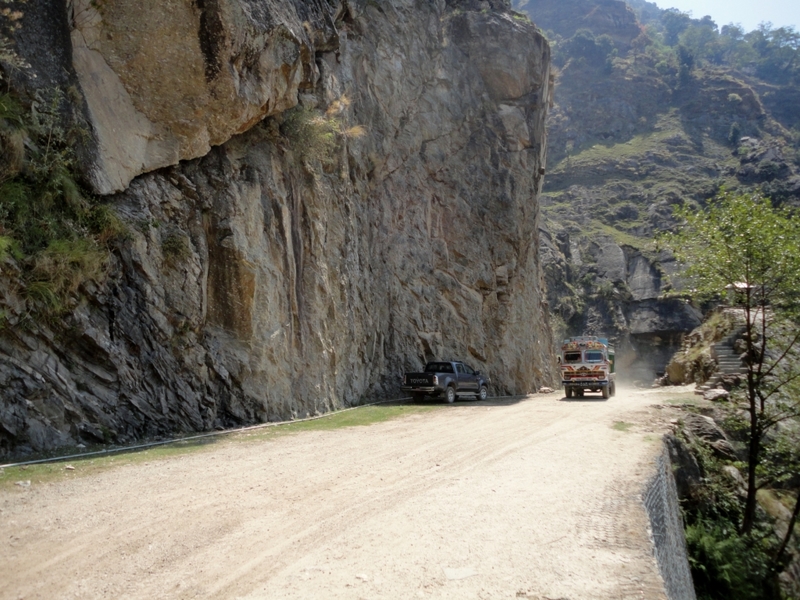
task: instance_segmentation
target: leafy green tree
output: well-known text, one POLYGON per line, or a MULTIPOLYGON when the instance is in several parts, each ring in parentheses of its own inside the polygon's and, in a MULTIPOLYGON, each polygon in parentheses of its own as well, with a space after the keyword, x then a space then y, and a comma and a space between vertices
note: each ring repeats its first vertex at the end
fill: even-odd
POLYGON ((678 42, 679 37, 682 32, 688 28, 691 23, 691 17, 687 14, 680 11, 677 9, 671 8, 664 11, 661 15, 661 21, 664 28, 664 40, 667 45, 671 46, 675 46, 678 42))
POLYGON ((682 223, 678 232, 665 234, 660 239, 684 266, 684 274, 693 286, 692 293, 701 297, 719 296, 726 293, 736 294, 745 319, 744 352, 747 367, 745 393, 748 412, 746 428, 747 450, 747 494, 740 528, 741 534, 750 534, 756 521, 756 495, 768 463, 764 448, 766 435, 779 423, 798 418, 798 398, 792 391, 800 381, 800 371, 796 359, 800 339, 800 218, 788 209, 774 208, 769 200, 757 194, 739 194, 723 191, 702 210, 686 206, 678 209, 676 215, 682 223))
POLYGON ((739 68, 745 67, 755 62, 757 58, 757 54, 745 37, 745 30, 739 25, 730 24, 722 27, 720 31, 719 44, 721 49, 723 62, 739 68))
POLYGON ((749 546, 749 540, 717 521, 700 519, 686 527, 686 540, 689 551, 694 587, 699 600, 765 600, 761 583, 769 571, 763 555, 753 552, 749 546))
POLYGON ((800 77, 800 33, 791 27, 772 28, 770 23, 762 23, 758 29, 747 34, 746 38, 758 56, 756 63, 756 71, 759 76, 768 81, 775 83, 790 83, 800 77))
POLYGON ((695 59, 694 52, 690 49, 683 45, 679 45, 677 49, 679 68, 679 80, 682 85, 686 85, 691 79, 691 73, 695 64, 695 59))
POLYGON ((721 64, 724 54, 716 24, 708 17, 704 17, 702 20, 694 22, 680 35, 680 45, 690 50, 694 57, 716 64, 721 64))

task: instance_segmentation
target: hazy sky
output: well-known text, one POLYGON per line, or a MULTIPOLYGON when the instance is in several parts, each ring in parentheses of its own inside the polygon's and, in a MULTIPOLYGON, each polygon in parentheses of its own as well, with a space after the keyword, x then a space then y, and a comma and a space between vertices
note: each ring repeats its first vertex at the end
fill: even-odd
POLYGON ((684 12, 691 12, 693 17, 698 19, 709 14, 719 27, 731 23, 739 24, 747 31, 755 30, 761 21, 769 21, 776 27, 784 27, 793 26, 796 30, 800 30, 800 0, 650 0, 655 2, 661 9, 676 8, 684 12))

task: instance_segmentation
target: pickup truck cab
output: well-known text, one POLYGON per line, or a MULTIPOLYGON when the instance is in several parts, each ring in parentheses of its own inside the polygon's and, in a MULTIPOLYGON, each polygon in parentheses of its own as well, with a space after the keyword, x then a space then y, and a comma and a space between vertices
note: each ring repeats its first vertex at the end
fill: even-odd
POLYGON ((483 400, 487 399, 489 379, 479 371, 475 371, 468 365, 459 361, 438 361, 427 363, 424 372, 404 374, 402 389, 405 393, 410 393, 416 402, 427 398, 444 398, 448 403, 452 403, 460 396, 466 394, 474 394, 476 399, 483 400))

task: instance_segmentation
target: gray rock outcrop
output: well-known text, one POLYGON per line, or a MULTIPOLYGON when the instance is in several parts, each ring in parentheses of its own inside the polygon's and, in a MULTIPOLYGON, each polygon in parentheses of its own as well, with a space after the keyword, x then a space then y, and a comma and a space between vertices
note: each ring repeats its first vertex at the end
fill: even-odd
POLYGON ((143 437, 315 414, 398 393, 400 375, 433 358, 461 358, 491 375, 496 393, 528 393, 555 380, 553 345, 538 252, 538 202, 545 157, 544 119, 551 94, 548 44, 531 23, 512 13, 504 1, 318 1, 180 0, 169 5, 75 1, 35 16, 54 48, 47 55, 23 27, 18 46, 39 76, 18 75, 18 86, 71 84, 78 92, 75 106, 89 124, 93 141, 85 154, 86 176, 99 193, 118 192, 107 199, 129 229, 110 260, 108 280, 85 289, 63 324, 30 323, 9 263, 0 278, 0 301, 8 320, 0 335, 0 454, 41 451, 82 441, 120 443, 143 437), (321 157, 292 121, 334 140, 321 157))
MULTIPOLYGON (((656 374, 664 371, 686 331, 690 331, 701 323, 701 310, 681 298, 664 297, 669 287, 680 283, 680 278, 664 276, 675 271, 673 258, 662 254, 648 253, 616 241, 610 236, 601 234, 587 235, 561 230, 555 233, 546 229, 542 234, 542 255, 551 307, 566 329, 610 337, 616 342, 620 364, 620 377, 627 380, 652 381, 656 374)), ((551 223, 551 230, 559 226, 551 223)))
POLYGON ((737 460, 736 454, 724 431, 718 426, 714 420, 710 417, 692 413, 687 413, 683 419, 683 426, 685 434, 690 441, 699 441, 708 445, 717 454, 723 458, 731 460, 737 460))

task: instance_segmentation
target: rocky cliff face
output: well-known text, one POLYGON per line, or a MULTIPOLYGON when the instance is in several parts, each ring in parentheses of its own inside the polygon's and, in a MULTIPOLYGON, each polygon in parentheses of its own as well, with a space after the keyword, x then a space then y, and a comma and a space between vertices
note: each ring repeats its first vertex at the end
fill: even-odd
POLYGON ((149 3, 72 1, 66 5, 30 0, 16 46, 32 67, 13 76, 18 89, 66 87, 92 134, 84 158, 87 179, 121 216, 129 231, 112 256, 108 280, 84 287, 75 310, 59 325, 31 324, 14 278, 4 277, 0 291, 7 324, 0 331, 0 453, 39 450, 85 441, 124 442, 139 437, 314 414, 397 393, 401 373, 435 357, 458 357, 491 374, 496 393, 525 393, 554 380, 552 342, 539 257, 538 200, 545 158, 544 120, 551 93, 548 45, 531 24, 500 1, 325 1, 175 0, 149 3))

